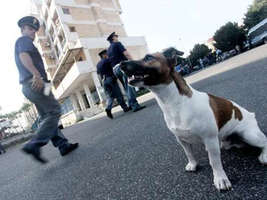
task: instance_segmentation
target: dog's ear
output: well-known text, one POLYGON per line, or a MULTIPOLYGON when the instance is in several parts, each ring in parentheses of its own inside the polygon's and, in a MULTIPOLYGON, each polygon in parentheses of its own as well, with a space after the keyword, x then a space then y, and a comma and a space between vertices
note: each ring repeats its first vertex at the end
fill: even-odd
POLYGON ((168 48, 164 50, 163 51, 163 55, 168 58, 172 57, 174 55, 181 56, 185 53, 183 52, 178 50, 173 47, 169 47, 171 48, 168 48))
POLYGON ((177 63, 178 56, 176 55, 171 56, 173 57, 167 58, 168 64, 170 67, 174 67, 177 66, 178 62, 177 63))
POLYGON ((163 55, 167 58, 169 65, 173 67, 177 65, 177 60, 178 56, 181 56, 185 53, 183 52, 178 50, 173 47, 169 47, 171 48, 166 49, 163 51, 163 55))

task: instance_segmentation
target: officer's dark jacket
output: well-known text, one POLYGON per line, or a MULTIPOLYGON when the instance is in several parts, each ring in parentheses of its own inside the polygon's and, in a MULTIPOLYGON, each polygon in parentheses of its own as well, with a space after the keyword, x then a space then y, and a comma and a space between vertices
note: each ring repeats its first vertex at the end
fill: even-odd
POLYGON ((19 73, 19 82, 22 83, 26 82, 26 81, 31 79, 33 76, 26 68, 22 63, 19 57, 19 54, 23 52, 25 52, 29 54, 32 60, 34 65, 39 72, 42 77, 43 77, 44 81, 47 81, 47 75, 45 71, 44 65, 40 54, 37 48, 35 47, 31 38, 27 36, 23 36, 19 38, 18 38, 15 45, 15 60, 19 73))
POLYGON ((120 43, 122 42, 115 42, 111 43, 110 47, 109 47, 107 52, 110 59, 111 59, 111 64, 113 68, 116 64, 117 64, 123 61, 127 60, 127 59, 123 53, 125 51, 126 51, 125 47, 120 43))
POLYGON ((111 65, 111 60, 108 58, 104 59, 106 58, 102 58, 97 65, 97 72, 101 77, 102 79, 104 76, 109 77, 115 77, 113 71, 113 69, 111 65))

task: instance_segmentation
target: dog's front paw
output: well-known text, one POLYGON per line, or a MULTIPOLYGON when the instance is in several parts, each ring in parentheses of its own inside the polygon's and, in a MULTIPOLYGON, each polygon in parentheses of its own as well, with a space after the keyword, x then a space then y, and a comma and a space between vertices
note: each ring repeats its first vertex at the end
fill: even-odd
POLYGON ((228 176, 216 176, 218 177, 214 177, 214 182, 215 186, 219 191, 224 190, 230 190, 232 186, 231 187, 231 183, 227 177, 228 176))
POLYGON ((261 164, 266 165, 267 165, 267 153, 264 151, 263 151, 258 158, 261 164))
POLYGON ((197 165, 197 163, 194 163, 190 162, 186 165, 185 169, 186 171, 191 172, 196 171, 197 165))

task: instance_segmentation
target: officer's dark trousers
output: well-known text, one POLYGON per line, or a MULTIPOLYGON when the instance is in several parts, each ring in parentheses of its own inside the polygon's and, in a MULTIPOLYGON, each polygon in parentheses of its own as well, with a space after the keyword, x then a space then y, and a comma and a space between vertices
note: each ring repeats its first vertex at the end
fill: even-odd
POLYGON ((128 78, 121 70, 119 66, 120 65, 116 65, 113 69, 113 71, 115 75, 121 82, 125 90, 127 97, 128 101, 128 105, 134 110, 141 106, 137 103, 136 94, 135 88, 129 85, 128 84, 128 78))
POLYGON ((116 78, 112 77, 106 77, 104 80, 104 89, 107 96, 107 105, 106 109, 111 110, 112 108, 113 102, 115 98, 116 98, 119 104, 122 108, 123 110, 127 108, 127 106, 123 98, 123 96, 120 89, 118 84, 116 78))
POLYGON ((61 109, 60 105, 54 97, 52 93, 51 92, 49 96, 45 96, 42 91, 38 92, 34 91, 31 87, 31 83, 25 83, 24 85, 23 83, 22 91, 25 97, 28 99, 35 105, 39 115, 40 119, 40 123, 36 131, 36 135, 31 141, 26 144, 29 148, 39 148, 45 145, 51 140, 54 146, 60 148, 67 144, 68 142, 67 140, 62 133, 60 129, 58 129, 58 124, 61 113, 61 109))
POLYGON ((1 143, 0 141, 0 155, 3 151, 4 154, 5 150, 2 144, 1 143))

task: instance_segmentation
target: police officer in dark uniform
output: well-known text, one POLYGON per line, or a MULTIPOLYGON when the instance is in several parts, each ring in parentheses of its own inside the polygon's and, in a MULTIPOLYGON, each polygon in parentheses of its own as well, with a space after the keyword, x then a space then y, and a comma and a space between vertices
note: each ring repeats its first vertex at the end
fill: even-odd
POLYGON ((6 153, 6 151, 2 144, 1 145, 1 141, 3 137, 3 134, 0 130, 0 154, 5 153, 6 153))
POLYGON ((35 137, 22 148, 23 152, 32 155, 38 162, 45 163, 48 161, 41 156, 41 147, 47 144, 51 140, 54 146, 58 148, 61 155, 64 156, 74 150, 78 147, 78 143, 73 144, 69 143, 62 133, 58 128, 58 124, 61 113, 61 109, 60 105, 56 100, 52 93, 47 91, 45 87, 49 81, 48 81, 43 62, 40 54, 36 47, 34 46, 33 41, 35 39, 35 35, 40 26, 38 19, 32 16, 26 16, 18 21, 18 25, 21 29, 22 36, 17 39, 15 46, 15 60, 19 74, 19 81, 22 86, 22 91, 25 97, 29 99, 37 108, 40 119, 40 126, 37 128, 35 137))
POLYGON ((115 75, 121 82, 124 88, 127 95, 128 100, 128 104, 133 111, 134 112, 138 111, 144 108, 146 107, 144 106, 140 106, 136 98, 136 92, 134 87, 128 85, 128 78, 121 70, 118 64, 123 61, 128 60, 132 60, 132 58, 130 54, 129 53, 118 39, 118 35, 114 32, 109 35, 107 39, 110 43, 110 45, 108 49, 108 57, 110 58, 113 69, 115 75))
POLYGON ((113 68, 112 68, 110 59, 109 59, 107 54, 107 50, 104 50, 99 53, 99 55, 101 59, 97 65, 97 72, 100 76, 102 80, 104 89, 107 97, 107 106, 105 110, 109 118, 113 119, 113 116, 111 112, 112 107, 114 99, 115 97, 122 108, 124 112, 128 112, 130 110, 129 108, 124 101, 121 91, 117 82, 117 79, 113 72, 113 68))

